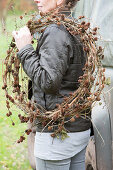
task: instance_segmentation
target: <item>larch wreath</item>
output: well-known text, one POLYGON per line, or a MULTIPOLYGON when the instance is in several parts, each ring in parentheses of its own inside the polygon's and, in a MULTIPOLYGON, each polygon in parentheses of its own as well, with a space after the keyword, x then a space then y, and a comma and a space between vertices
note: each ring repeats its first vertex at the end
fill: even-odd
MULTIPOLYGON (((86 62, 83 69, 84 73, 83 76, 80 76, 78 81, 79 83, 79 88, 75 92, 71 94, 67 97, 64 97, 64 103, 58 104, 54 110, 48 111, 42 108, 37 108, 36 103, 28 99, 28 93, 23 86, 26 82, 26 77, 24 78, 22 77, 23 71, 20 63, 18 59, 16 54, 18 50, 17 49, 15 43, 13 39, 7 51, 7 55, 5 59, 4 63, 6 67, 3 73, 3 85, 2 89, 6 90, 5 91, 6 99, 6 106, 8 110, 7 116, 11 118, 12 125, 15 125, 11 117, 12 114, 10 106, 11 102, 24 112, 24 115, 18 114, 19 120, 20 118, 21 123, 27 123, 30 121, 34 127, 37 117, 43 127, 43 129, 48 126, 48 130, 54 130, 51 136, 53 137, 57 137, 61 136, 61 140, 68 136, 67 131, 64 126, 67 121, 64 120, 68 117, 70 122, 76 121, 77 118, 81 117, 84 119, 90 119, 89 114, 92 107, 92 104, 96 102, 96 101, 100 101, 100 96, 105 84, 105 76, 104 74, 105 70, 102 66, 101 61, 103 58, 103 50, 101 46, 98 47, 96 44, 97 39, 97 26, 93 29, 90 28, 90 23, 83 21, 84 16, 81 16, 77 19, 67 17, 63 14, 57 13, 55 10, 47 14, 42 14, 40 19, 34 20, 36 13, 27 23, 27 25, 30 30, 31 34, 37 33, 41 33, 51 24, 55 24, 59 25, 63 24, 66 28, 72 35, 80 37, 80 41, 86 54, 86 62)), ((28 136, 32 130, 31 129, 27 129, 17 142, 20 143, 25 139, 25 132, 28 136)), ((19 19, 23 19, 22 15, 19 19)))

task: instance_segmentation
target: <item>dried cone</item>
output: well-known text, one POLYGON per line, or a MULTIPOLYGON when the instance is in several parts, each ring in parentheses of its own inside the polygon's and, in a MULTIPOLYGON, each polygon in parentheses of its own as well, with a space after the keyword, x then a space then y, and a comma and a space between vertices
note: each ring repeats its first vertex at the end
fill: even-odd
POLYGON ((48 129, 50 131, 54 128, 51 126, 49 126, 48 129))
POLYGON ((70 120, 70 122, 75 122, 75 118, 73 116, 70 120))

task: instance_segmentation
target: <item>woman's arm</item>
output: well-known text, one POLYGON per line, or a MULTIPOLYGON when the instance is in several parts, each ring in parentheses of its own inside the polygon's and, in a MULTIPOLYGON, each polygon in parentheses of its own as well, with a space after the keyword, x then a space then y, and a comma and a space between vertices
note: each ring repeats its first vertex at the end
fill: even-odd
POLYGON ((67 38, 67 34, 56 26, 50 26, 50 27, 46 29, 41 39, 39 51, 39 56, 33 48, 32 45, 29 44, 27 45, 19 51, 17 55, 21 62, 24 70, 26 73, 28 75, 38 88, 40 88, 46 93, 54 93, 58 90, 63 76, 68 68, 69 62, 69 48, 70 50, 69 43, 69 38, 67 38))

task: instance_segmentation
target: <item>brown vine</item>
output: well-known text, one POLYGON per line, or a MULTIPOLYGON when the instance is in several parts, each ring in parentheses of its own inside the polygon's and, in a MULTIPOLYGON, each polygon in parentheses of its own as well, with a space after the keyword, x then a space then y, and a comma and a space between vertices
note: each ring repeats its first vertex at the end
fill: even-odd
MULTIPOLYGON (((65 118, 70 117, 69 121, 71 122, 75 121, 79 117, 87 118, 90 113, 84 112, 90 108, 93 103, 100 100, 100 96, 105 84, 105 76, 104 74, 105 70, 102 66, 101 61, 103 58, 103 51, 102 47, 96 45, 96 41, 98 40, 97 36, 97 28, 91 29, 90 24, 83 21, 84 16, 81 16, 77 19, 72 18, 68 18, 63 14, 57 13, 54 11, 45 15, 41 13, 41 18, 37 20, 32 19, 27 22, 27 25, 30 30, 31 34, 37 33, 41 33, 51 24, 59 24, 57 25, 63 24, 70 33, 75 36, 78 35, 80 36, 81 42, 83 44, 83 48, 86 53, 86 63, 83 69, 84 71, 83 76, 80 76, 78 81, 80 84, 78 89, 74 93, 69 95, 69 96, 64 98, 64 102, 62 104, 58 104, 57 108, 53 110, 49 111, 42 109, 37 108, 36 102, 28 101, 27 94, 23 88, 23 83, 25 83, 23 77, 20 82, 20 71, 22 76, 21 65, 16 55, 17 51, 18 51, 13 38, 11 42, 8 50, 7 51, 7 55, 4 62, 6 68, 5 69, 3 75, 3 85, 2 89, 6 90, 5 91, 6 99, 6 106, 8 110, 7 116, 10 117, 12 116, 12 112, 10 110, 10 103, 13 103, 15 105, 25 113, 24 117, 19 113, 18 117, 22 123, 27 123, 29 122, 34 123, 37 118, 41 121, 40 122, 44 128, 48 127, 48 130, 52 130, 56 126, 56 130, 50 136, 55 137, 60 134, 66 137, 68 133, 64 127, 65 122, 66 124, 65 118), (91 90, 92 88, 93 86, 93 90, 91 90)), ((23 134, 18 141, 18 143, 22 142, 25 138, 23 134)), ((28 135, 32 132, 31 128, 24 131, 28 135)), ((14 125, 12 118, 12 125, 14 125)), ((33 19, 36 16, 34 15, 33 19)), ((20 18, 23 19, 23 17, 20 18)))

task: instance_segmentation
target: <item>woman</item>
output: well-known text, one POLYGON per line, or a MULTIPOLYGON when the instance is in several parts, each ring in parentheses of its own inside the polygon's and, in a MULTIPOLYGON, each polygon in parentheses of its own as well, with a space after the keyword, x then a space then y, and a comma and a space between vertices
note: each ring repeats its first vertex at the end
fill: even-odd
MULTIPOLYGON (((25 72, 30 78, 32 82, 33 92, 32 100, 34 100, 40 105, 47 110, 51 110, 55 108, 57 104, 62 102, 64 96, 69 96, 70 92, 74 92, 79 86, 78 79, 83 73, 82 69, 85 63, 85 58, 82 46, 80 42, 78 37, 74 37, 67 31, 63 25, 50 24, 42 34, 38 42, 36 52, 31 45, 32 37, 28 28, 27 27, 21 28, 18 32, 14 31, 13 34, 18 50, 19 48, 18 56, 25 72)), ((34 151, 36 159, 36 166, 37 170, 85 170, 85 152, 88 142, 90 135, 90 121, 82 118, 78 118, 75 122, 69 122, 65 124, 65 128, 67 129, 69 138, 67 138, 63 141, 56 138, 54 139, 49 135, 53 132, 45 128, 41 134, 43 128, 41 125, 37 125, 37 130, 35 138, 35 147, 34 151)), ((34 0, 37 4, 39 11, 46 13, 59 7, 61 13, 64 13, 69 16, 70 14, 69 10, 76 4, 77 0, 34 0), (70 6, 67 5, 70 3, 70 6)))

